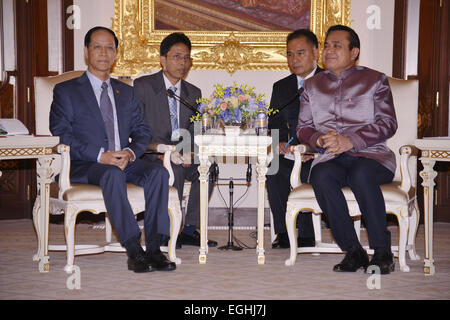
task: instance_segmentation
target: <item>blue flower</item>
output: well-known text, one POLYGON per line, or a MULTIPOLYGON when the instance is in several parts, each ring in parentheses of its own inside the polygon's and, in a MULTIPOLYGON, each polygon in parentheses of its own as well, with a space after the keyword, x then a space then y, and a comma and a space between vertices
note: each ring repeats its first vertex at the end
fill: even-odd
POLYGON ((235 108, 233 112, 233 116, 232 118, 233 122, 237 122, 235 123, 241 122, 242 114, 241 110, 238 107, 236 110, 235 108))
POLYGON ((224 122, 229 122, 231 120, 232 116, 233 116, 231 111, 228 109, 221 111, 219 115, 224 122))
POLYGON ((249 118, 256 118, 257 113, 262 110, 266 112, 268 107, 264 100, 264 95, 259 95, 254 92, 254 88, 250 88, 246 85, 238 85, 235 81, 232 86, 224 87, 220 84, 213 85, 215 89, 210 99, 201 99, 198 102, 198 110, 202 113, 207 112, 214 117, 219 117, 224 123, 240 123, 249 118))

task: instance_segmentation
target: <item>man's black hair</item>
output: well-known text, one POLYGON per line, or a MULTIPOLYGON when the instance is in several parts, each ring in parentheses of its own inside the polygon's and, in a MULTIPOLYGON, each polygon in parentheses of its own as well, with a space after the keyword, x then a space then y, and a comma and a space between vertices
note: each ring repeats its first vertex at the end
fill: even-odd
POLYGON ((191 51, 191 42, 189 38, 183 33, 177 32, 170 34, 163 39, 160 45, 160 56, 164 56, 166 57, 168 52, 172 47, 174 45, 179 43, 183 43, 184 44, 188 47, 189 51, 191 51))
POLYGON ((117 50, 118 44, 118 39, 115 34, 111 29, 105 27, 99 26, 97 26, 92 28, 86 33, 85 37, 84 42, 85 47, 89 47, 91 41, 91 37, 93 33, 99 30, 103 30, 109 32, 114 38, 115 46, 117 50))
MULTIPOLYGON (((349 49, 351 50, 356 47, 356 48, 360 49, 360 41, 359 37, 355 31, 351 28, 347 26, 341 25, 334 25, 329 28, 326 33, 325 40, 327 39, 329 34, 335 31, 346 31, 348 34, 348 39, 350 43, 349 45, 349 49)), ((359 52, 356 58, 354 62, 358 61, 359 57, 359 52)))
POLYGON ((311 30, 307 29, 298 29, 288 34, 286 43, 288 44, 291 40, 299 38, 304 37, 308 43, 312 44, 315 48, 318 48, 318 40, 316 36, 311 30))

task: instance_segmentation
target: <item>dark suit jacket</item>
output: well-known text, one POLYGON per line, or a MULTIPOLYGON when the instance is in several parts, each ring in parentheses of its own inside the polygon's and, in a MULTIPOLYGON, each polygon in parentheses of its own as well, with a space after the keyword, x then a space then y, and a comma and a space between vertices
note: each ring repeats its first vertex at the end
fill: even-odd
MULTIPOLYGON (((160 142, 166 144, 174 144, 171 140, 171 123, 170 119, 168 99, 162 71, 151 75, 141 77, 135 80, 133 85, 139 105, 143 112, 145 123, 151 128, 153 136, 152 142, 160 142)), ((191 132, 191 147, 193 152, 194 124, 189 121, 194 112, 180 102, 179 115, 179 128, 186 129, 191 132)), ((190 105, 197 106, 196 100, 201 98, 201 90, 195 86, 181 79, 181 98, 189 102, 190 105)))
MULTIPOLYGON (((50 113, 50 130, 54 136, 59 136, 62 143, 70 146, 71 166, 71 182, 87 183, 87 169, 93 162, 97 162, 98 153, 102 147, 107 151, 108 141, 102 115, 89 79, 85 73, 80 77, 57 84, 54 89, 54 95, 50 113)), ((111 84, 114 94, 116 108, 121 149, 130 148, 135 154, 138 159, 147 148, 151 140, 151 131, 145 124, 132 87, 111 77, 111 84)))
MULTIPOLYGON (((292 74, 274 83, 270 105, 272 108, 277 109, 282 107, 291 100, 292 100, 289 104, 278 113, 269 118, 269 129, 279 129, 279 141, 288 141, 291 137, 295 137, 291 145, 295 145, 299 144, 297 137, 296 131, 300 106, 300 101, 299 97, 292 99, 298 91, 298 83, 296 74, 292 74)), ((317 66, 316 74, 324 70, 317 66)))

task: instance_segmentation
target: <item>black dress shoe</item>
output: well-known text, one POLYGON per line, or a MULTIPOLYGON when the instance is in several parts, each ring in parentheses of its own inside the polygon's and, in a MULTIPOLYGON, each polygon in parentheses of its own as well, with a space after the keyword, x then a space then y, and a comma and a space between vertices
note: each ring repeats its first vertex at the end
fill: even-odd
POLYGON ((144 253, 142 252, 143 253, 139 253, 133 258, 129 257, 127 262, 128 266, 128 270, 131 270, 137 273, 141 273, 154 271, 154 269, 148 262, 146 257, 144 253))
MULTIPOLYGON (((390 252, 383 252, 375 251, 375 252, 369 264, 369 267, 373 266, 377 266, 379 269, 381 274, 389 274, 389 273, 394 271, 395 267, 395 264, 393 258, 393 254, 390 252)), ((370 268, 367 272, 370 273, 374 272, 374 268, 370 268)))
POLYGON ((286 232, 282 232, 284 233, 278 233, 276 238, 272 244, 272 248, 275 249, 286 248, 290 248, 290 244, 288 236, 286 232))
POLYGON ((167 257, 160 251, 155 251, 157 252, 150 253, 146 252, 145 258, 146 262, 154 269, 158 271, 172 271, 176 269, 176 264, 167 259, 167 257))
MULTIPOLYGON (((196 230, 192 235, 188 235, 188 234, 182 232, 178 237, 177 242, 177 244, 183 245, 200 246, 200 235, 196 230)), ((207 242, 208 247, 215 247, 217 246, 217 242, 213 240, 208 240, 208 244, 207 242)))
POLYGON ((343 260, 338 264, 334 266, 333 271, 338 272, 354 272, 362 267, 365 271, 369 263, 368 255, 364 249, 360 248, 355 250, 349 251, 346 254, 343 260))
POLYGON ((298 247, 314 247, 315 245, 315 238, 313 237, 298 237, 297 241, 298 245, 298 247))

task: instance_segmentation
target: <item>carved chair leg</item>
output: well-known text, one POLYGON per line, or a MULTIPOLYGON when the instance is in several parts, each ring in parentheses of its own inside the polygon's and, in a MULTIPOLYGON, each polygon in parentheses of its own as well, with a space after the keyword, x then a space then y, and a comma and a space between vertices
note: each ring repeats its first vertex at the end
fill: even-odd
POLYGON ((361 219, 362 218, 358 217, 354 220, 354 228, 357 235, 358 240, 360 243, 361 227, 361 219))
POLYGON ((170 238, 168 244, 168 253, 170 261, 175 262, 177 265, 181 263, 181 259, 176 257, 176 244, 181 225, 182 216, 180 203, 175 193, 175 198, 172 198, 169 202, 169 208, 170 228, 171 226, 170 233, 170 238))
POLYGON ((67 252, 66 251, 67 257, 67 263, 64 269, 68 274, 72 274, 74 265, 75 247, 75 230, 77 213, 77 209, 70 205, 68 205, 65 210, 65 219, 64 223, 65 227, 65 233, 67 252))
POLYGON ((112 226, 108 215, 106 212, 105 217, 105 227, 106 243, 111 243, 112 239, 112 226))
POLYGON ((414 202, 410 204, 410 210, 411 214, 409 217, 409 222, 408 243, 408 252, 411 260, 420 260, 420 256, 418 255, 416 251, 415 244, 416 235, 419 224, 419 211, 417 201, 417 199, 414 199, 414 202))
POLYGON ((40 243, 41 243, 42 231, 39 227, 39 223, 38 219, 41 207, 40 204, 40 197, 38 196, 35 201, 33 208, 33 222, 34 226, 37 236, 37 244, 38 244, 36 253, 33 257, 33 261, 38 261, 40 256, 41 256, 42 250, 40 243))
POLYGON ((398 220, 399 228, 399 236, 398 253, 398 257, 400 268, 401 271, 405 272, 409 272, 410 270, 409 266, 406 263, 405 254, 406 256, 406 247, 408 236, 408 231, 409 221, 407 213, 408 213, 408 209, 407 206, 406 206, 401 209, 400 216, 397 216, 398 220))
POLYGON ((299 210, 296 206, 288 201, 287 206, 286 219, 285 217, 286 223, 286 227, 289 239, 290 245, 290 258, 285 261, 285 266, 292 266, 296 263, 297 249, 297 245, 296 224, 296 220, 299 210))
POLYGON ((316 245, 322 242, 321 222, 321 213, 317 213, 313 212, 312 217, 314 232, 316 245))

